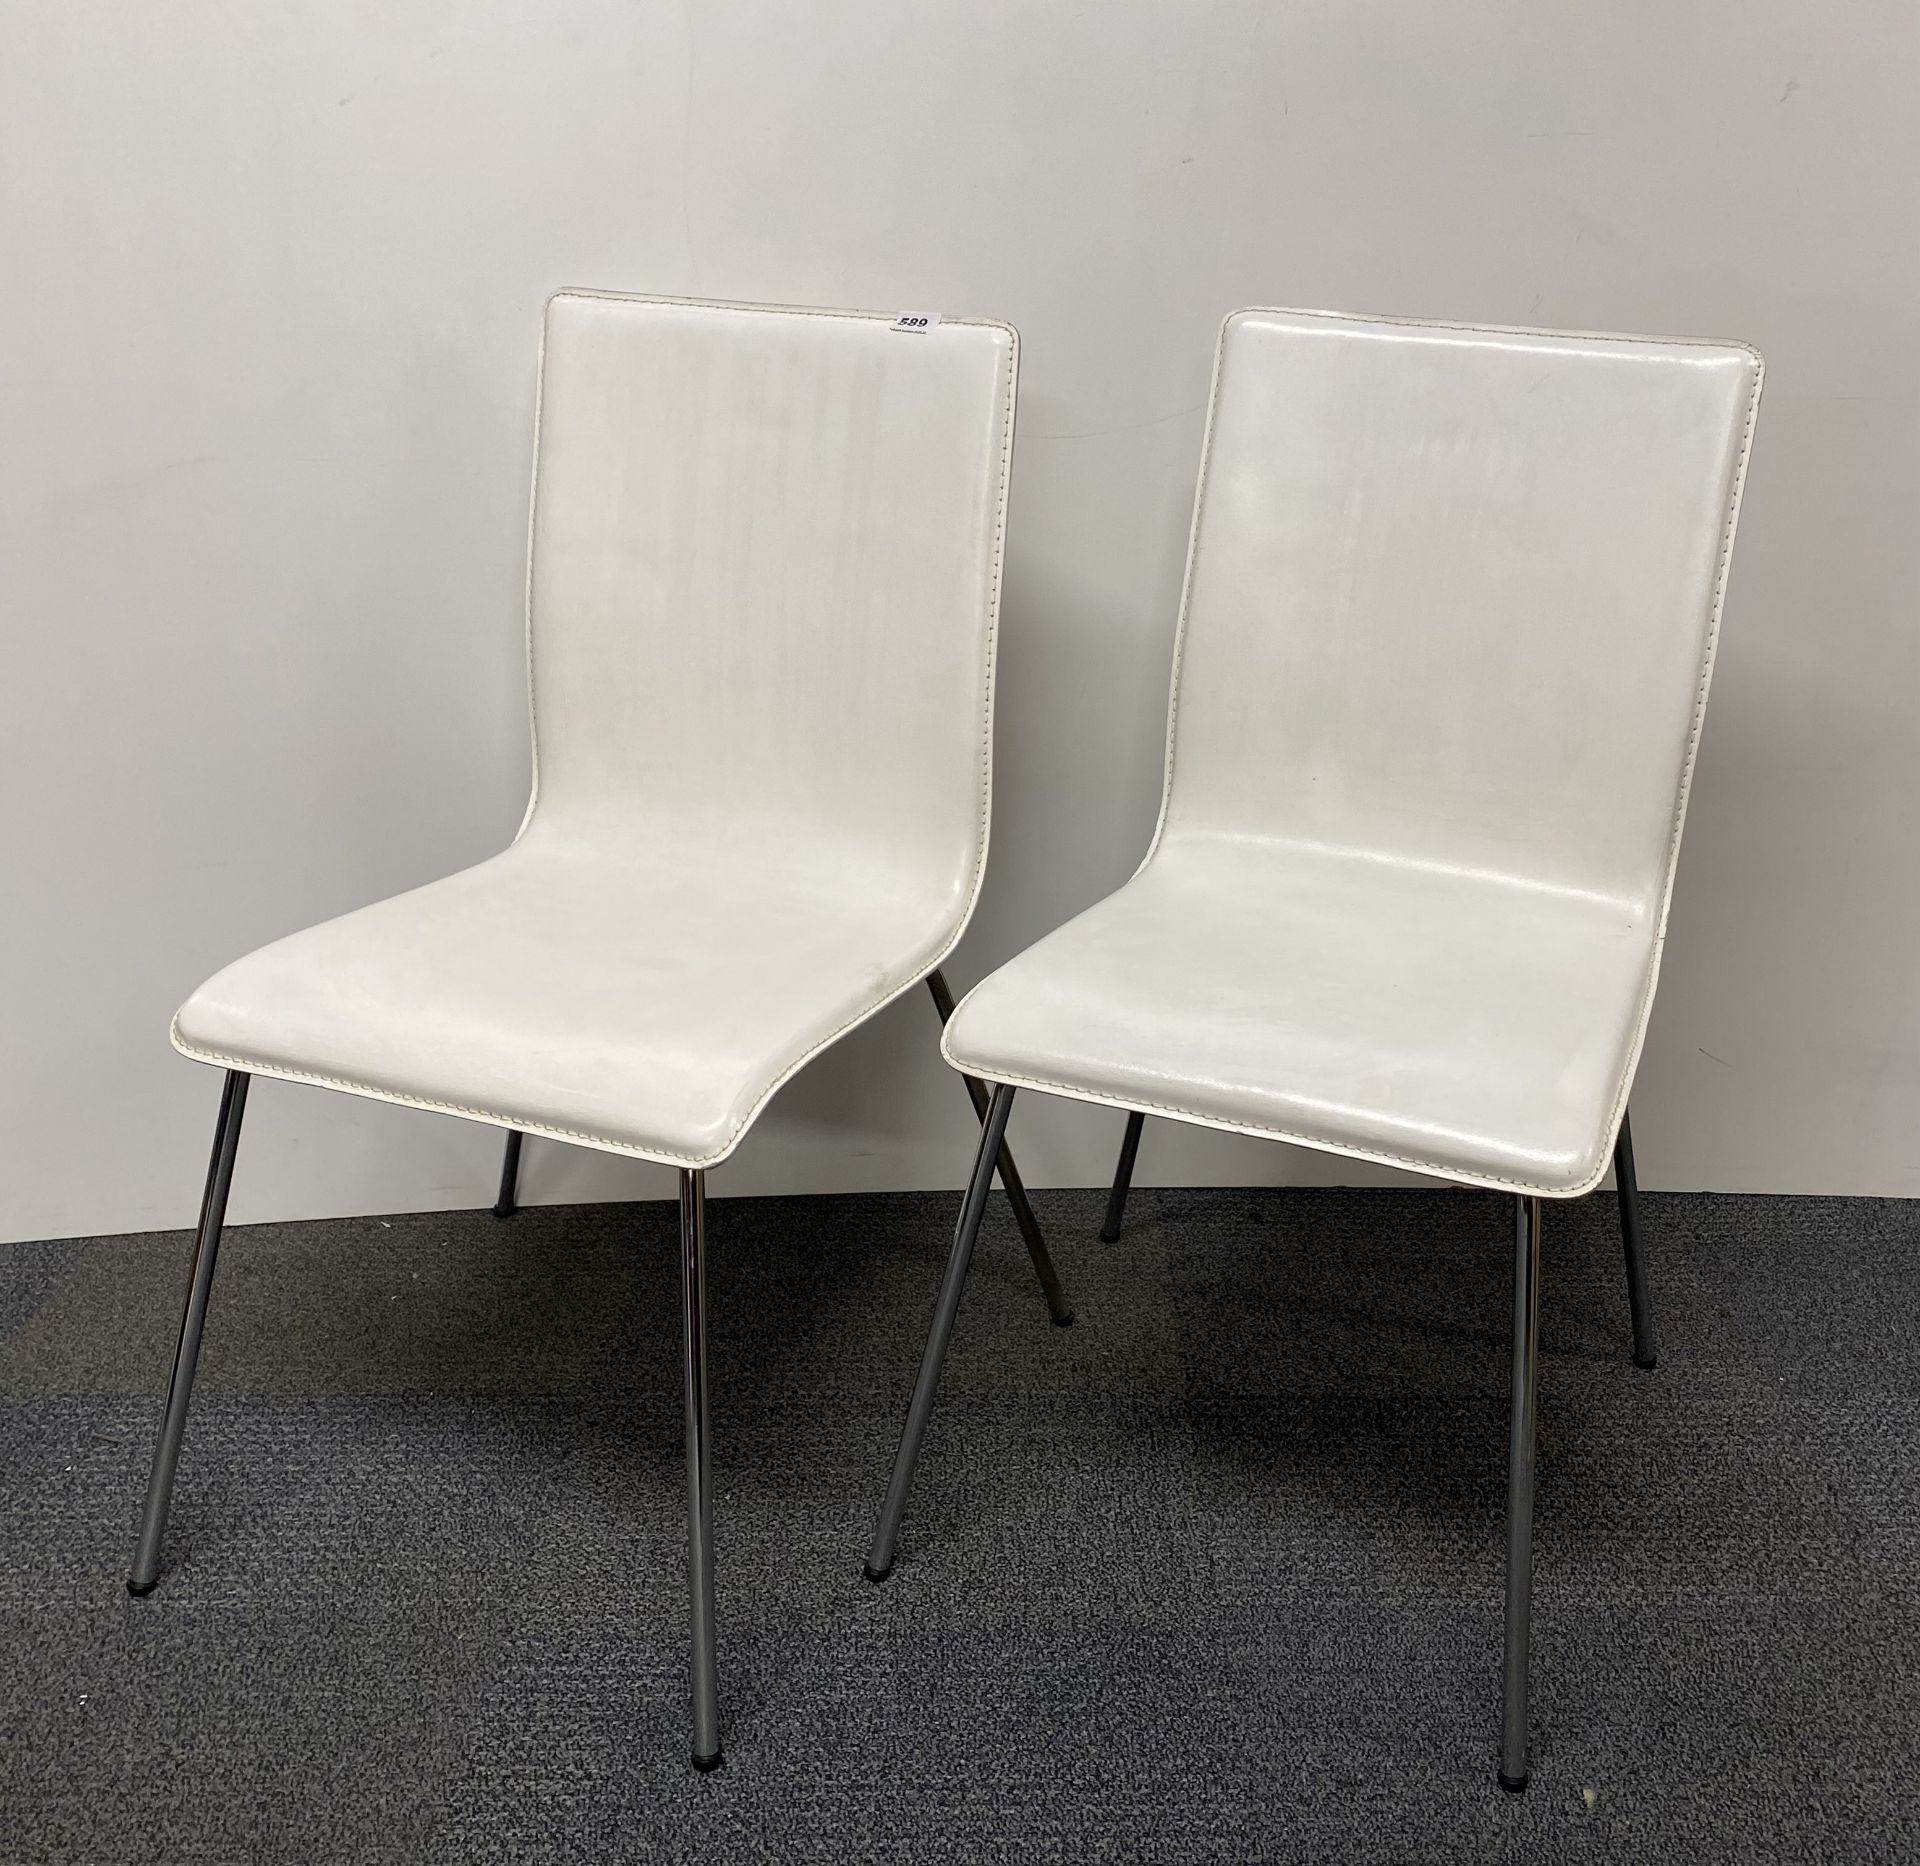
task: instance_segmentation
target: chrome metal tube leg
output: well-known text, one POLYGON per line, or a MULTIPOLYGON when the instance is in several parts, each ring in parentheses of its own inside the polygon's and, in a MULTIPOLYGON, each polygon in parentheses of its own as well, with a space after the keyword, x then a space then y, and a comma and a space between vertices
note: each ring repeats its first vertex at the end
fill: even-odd
POLYGON ((1125 1209, 1145 1119, 1144 1112, 1135 1111, 1129 1114, 1100 1235, 1102 1242, 1116 1243, 1121 1235, 1125 1209))
MULTIPOLYGON (((1075 1315, 1053 1263, 1010 1148, 1003 1140, 998 1157, 998 1173, 1044 1294, 1054 1325, 1071 1326, 1075 1315)), ((954 1000, 940 970, 928 974, 927 983, 943 1027, 953 1014, 954 1000)), ((989 1100, 987 1089, 978 1079, 962 1074, 979 1121, 987 1119, 989 1100)))
POLYGON ((679 1178, 683 1297, 683 1358, 688 1499, 688 1561, 691 1616, 692 1763, 697 1770, 708 1772, 721 1765, 714 1621, 711 1448, 705 1325, 704 1172, 683 1170, 679 1178))
POLYGON ((1651 1369, 1656 1366, 1657 1356, 1643 1246, 1639 1201, 1629 1115, 1623 1113, 1614 1159, 1633 1337, 1633 1361, 1641 1369, 1651 1369))
POLYGON ((897 1538, 974 1246, 980 1229, 993 1171, 993 1162, 1003 1138, 1015 1091, 1010 1085, 1000 1084, 993 1091, 973 1172, 963 1202, 950 1255, 883 1506, 864 1568, 869 1581, 885 1580, 893 1563, 897 1538))
POLYGON ((492 1209, 495 1216, 502 1219, 512 1216, 517 1209, 517 1179, 524 1135, 519 1130, 509 1130, 506 1139, 498 1197, 492 1209))
POLYGON ((1542 1201, 1523 1194, 1517 1198, 1509 1448, 1508 1519, 1502 1741, 1498 1777, 1501 1787, 1515 1793, 1527 1787, 1530 1624, 1541 1225, 1542 1201))
POLYGON ((157 1583, 161 1547, 186 1423, 250 1079, 246 1072, 229 1071, 225 1079, 201 1210, 185 1306, 159 1436, 155 1448, 139 1534, 128 1580, 128 1591, 138 1597, 148 1595, 157 1583))

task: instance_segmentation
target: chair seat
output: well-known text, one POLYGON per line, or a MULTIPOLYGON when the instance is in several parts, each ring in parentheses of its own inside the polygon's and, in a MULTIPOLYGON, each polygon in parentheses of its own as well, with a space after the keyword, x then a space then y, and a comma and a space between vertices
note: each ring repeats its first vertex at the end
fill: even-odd
POLYGON ((1655 916, 1638 904, 1367 855, 1223 838, 1196 837, 1164 845, 1133 881, 990 976, 958 1008, 942 1044, 948 1061, 974 1075, 1508 1189, 1570 1197, 1591 1189, 1605 1172, 1651 993, 1655 916))
POLYGON ((954 936, 965 902, 938 880, 903 874, 865 850, 790 846, 717 867, 713 847, 578 850, 528 837, 494 860, 270 944, 222 970, 191 996, 173 1023, 175 1047, 202 1061, 427 1107, 686 1168, 710 1167, 731 1152, 771 1093, 813 1053, 930 971, 954 936))

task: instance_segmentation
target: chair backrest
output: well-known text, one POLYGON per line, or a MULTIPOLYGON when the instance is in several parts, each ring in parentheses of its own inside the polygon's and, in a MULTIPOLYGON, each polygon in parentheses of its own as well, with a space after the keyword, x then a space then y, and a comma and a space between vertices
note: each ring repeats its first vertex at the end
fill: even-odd
POLYGON ((948 880, 969 904, 986 854, 993 672, 1018 341, 1004 324, 946 320, 920 331, 894 330, 889 316, 707 304, 565 290, 546 309, 530 548, 529 623, 536 790, 523 834, 605 845, 636 837, 794 857, 837 843, 948 880))
POLYGON ((1247 309, 1230 316, 1221 334, 1175 663, 1165 798, 1155 849, 1184 836, 1251 837, 1505 877, 1654 911, 1664 908, 1704 702, 1763 365, 1741 345, 1459 327, 1317 313, 1247 309))

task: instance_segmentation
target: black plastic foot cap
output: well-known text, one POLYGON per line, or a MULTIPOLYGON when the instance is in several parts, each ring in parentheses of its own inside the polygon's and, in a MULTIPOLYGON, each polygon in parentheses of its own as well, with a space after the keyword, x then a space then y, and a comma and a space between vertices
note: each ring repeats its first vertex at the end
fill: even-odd
POLYGON ((1098 1233, 1101 1242, 1110 1244, 1118 1242, 1121 1234, 1118 1230, 1111 1230, 1104 1228, 1098 1233))
POLYGON ((694 1756, 693 1765, 703 1775, 710 1775, 726 1761, 726 1756, 720 1751, 716 1749, 711 1756, 694 1756))
POLYGON ((127 1590, 130 1595, 136 1598, 144 1598, 150 1595, 157 1586, 157 1576, 155 1578, 144 1583, 129 1579, 127 1583, 127 1590))
POLYGON ((1069 1311, 1062 1315, 1055 1315, 1051 1318, 1054 1326, 1061 1328, 1071 1327, 1075 1319, 1074 1311, 1069 1311))
POLYGON ((891 1573, 891 1563, 885 1568, 876 1570, 870 1562, 863 1565, 863 1575, 868 1582, 877 1585, 883 1583, 891 1573))
POLYGON ((1527 1789, 1530 1778, 1528 1774, 1523 1774, 1517 1778, 1510 1778, 1502 1769, 1497 1774, 1498 1783, 1502 1790, 1515 1794, 1523 1792, 1527 1789))
POLYGON ((497 1203, 492 1209, 493 1215, 498 1219, 506 1219, 512 1217, 518 1209, 516 1205, 503 1205, 497 1203))
POLYGON ((1649 1355, 1644 1358, 1636 1353, 1633 1357, 1633 1363, 1638 1368, 1649 1371, 1653 1370, 1657 1365, 1657 1355, 1649 1355))

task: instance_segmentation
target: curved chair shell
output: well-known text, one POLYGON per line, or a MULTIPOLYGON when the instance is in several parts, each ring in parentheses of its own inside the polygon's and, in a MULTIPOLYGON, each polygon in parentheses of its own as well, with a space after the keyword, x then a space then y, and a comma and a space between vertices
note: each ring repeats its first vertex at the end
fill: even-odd
POLYGON ((904 335, 885 316, 699 304, 567 290, 547 306, 528 585, 535 795, 512 848, 479 866, 285 938, 225 968, 191 996, 172 1026, 175 1046, 198 1060, 430 1108, 695 1170, 726 1159, 774 1091, 812 1056, 933 970, 967 925, 985 866, 990 808, 993 673, 1018 339, 1005 324, 956 320, 904 335))
POLYGON ((1218 353, 1173 677, 1163 804, 1153 844, 1133 881, 1014 959, 963 1000, 944 1040, 948 1060, 974 1075, 1531 1194, 1571 1198, 1593 1188, 1607 1169, 1651 1005, 1763 369, 1744 346, 1449 326, 1306 312, 1246 310, 1227 319, 1218 353))

